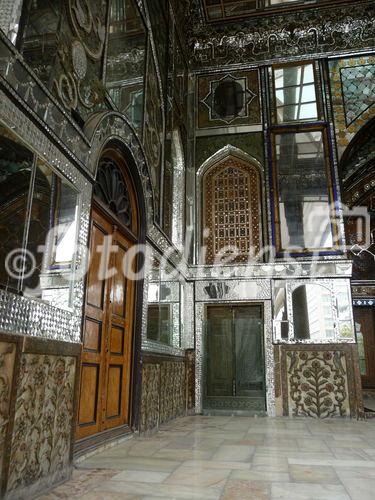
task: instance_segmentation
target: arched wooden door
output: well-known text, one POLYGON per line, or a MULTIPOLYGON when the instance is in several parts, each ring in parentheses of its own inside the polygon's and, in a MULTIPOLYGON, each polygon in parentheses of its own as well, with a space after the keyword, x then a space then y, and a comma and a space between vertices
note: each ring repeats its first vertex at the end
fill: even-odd
POLYGON ((110 429, 117 428, 120 432, 125 431, 130 422, 130 412, 135 291, 135 282, 126 278, 125 266, 127 251, 136 244, 139 228, 137 202, 132 182, 127 171, 125 161, 116 149, 107 149, 103 154, 99 167, 95 188, 91 221, 90 260, 86 286, 79 406, 76 438, 80 439, 100 436, 104 430, 110 438, 110 429))

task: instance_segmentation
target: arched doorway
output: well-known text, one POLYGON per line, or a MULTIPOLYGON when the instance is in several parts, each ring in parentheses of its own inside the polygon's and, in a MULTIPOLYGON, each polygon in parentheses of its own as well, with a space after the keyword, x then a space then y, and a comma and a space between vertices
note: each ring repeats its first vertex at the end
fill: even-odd
MULTIPOLYGON (((131 428, 134 368, 133 363, 136 295, 138 283, 128 278, 127 271, 130 265, 127 259, 128 251, 141 240, 143 232, 140 206, 135 187, 127 162, 120 148, 114 143, 104 149, 99 162, 92 204, 90 250, 90 264, 87 275, 82 340, 83 345, 82 354, 80 390, 76 438, 76 452, 86 449, 123 434, 131 428)), ((130 263, 133 271, 142 263, 134 261, 130 263)))

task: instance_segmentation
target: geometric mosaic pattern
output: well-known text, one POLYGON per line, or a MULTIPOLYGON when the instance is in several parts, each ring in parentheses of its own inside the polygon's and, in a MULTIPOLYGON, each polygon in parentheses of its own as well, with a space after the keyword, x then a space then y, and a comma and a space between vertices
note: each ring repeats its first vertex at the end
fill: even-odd
POLYGON ((371 106, 375 103, 375 65, 373 64, 350 67, 345 67, 340 69, 343 97, 345 112, 345 117, 347 128, 355 121, 371 106))
POLYGON ((206 97, 202 101, 207 107, 209 111, 209 121, 220 120, 230 125, 236 118, 241 118, 248 117, 248 106, 257 95, 247 86, 247 77, 242 77, 236 78, 229 74, 218 80, 210 81, 210 90, 206 97), (218 98, 219 90, 226 86, 226 91, 221 98, 218 98), (227 90, 231 90, 230 94, 227 90))

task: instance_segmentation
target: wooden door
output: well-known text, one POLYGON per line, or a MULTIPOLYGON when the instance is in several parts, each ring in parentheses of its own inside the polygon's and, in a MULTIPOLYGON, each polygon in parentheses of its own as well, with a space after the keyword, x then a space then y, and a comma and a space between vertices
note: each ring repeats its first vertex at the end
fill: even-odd
POLYGON ((363 388, 375 388, 375 311, 373 308, 359 307, 354 307, 354 315, 360 364, 360 369, 363 388))
POLYGON ((108 429, 129 423, 129 399, 131 368, 134 295, 134 282, 126 280, 123 271, 123 260, 127 251, 132 244, 107 217, 94 208, 92 215, 90 254, 90 266, 87 279, 81 372, 80 395, 78 418, 77 439, 87 437, 108 429), (107 268, 112 270, 112 276, 104 280, 102 276, 105 262, 107 268), (109 253, 109 244, 113 246, 109 253))

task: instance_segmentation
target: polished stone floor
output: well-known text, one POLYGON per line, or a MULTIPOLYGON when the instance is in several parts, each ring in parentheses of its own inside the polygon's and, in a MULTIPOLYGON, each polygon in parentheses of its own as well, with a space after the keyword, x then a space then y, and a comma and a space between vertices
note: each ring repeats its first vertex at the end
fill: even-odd
POLYGON ((78 464, 72 480, 41 498, 50 500, 60 498, 76 498, 88 500, 153 499, 196 499, 255 500, 259 499, 306 500, 375 500, 375 421, 323 420, 279 418, 216 417, 196 416, 178 419, 162 427, 160 431, 147 438, 135 438, 93 456, 78 464))

